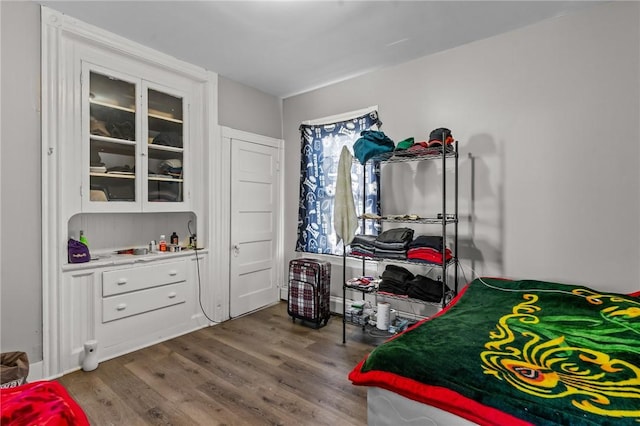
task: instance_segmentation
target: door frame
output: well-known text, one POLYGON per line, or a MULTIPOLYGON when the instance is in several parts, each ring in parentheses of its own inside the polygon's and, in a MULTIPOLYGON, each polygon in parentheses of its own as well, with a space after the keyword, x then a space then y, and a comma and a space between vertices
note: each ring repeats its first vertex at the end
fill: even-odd
POLYGON ((285 286, 283 261, 284 257, 283 245, 284 195, 284 140, 235 129, 229 127, 221 126, 221 147, 218 165, 218 173, 212 172, 212 179, 218 179, 213 184, 214 192, 211 198, 214 205, 212 210, 211 239, 212 245, 216 245, 216 252, 212 256, 212 280, 215 289, 216 311, 221 316, 215 321, 223 321, 230 318, 230 291, 231 233, 231 179, 232 175, 231 164, 231 145, 234 139, 267 146, 277 149, 277 165, 278 175, 276 184, 278 192, 276 204, 278 213, 276 220, 275 280, 280 294, 283 286, 285 286))

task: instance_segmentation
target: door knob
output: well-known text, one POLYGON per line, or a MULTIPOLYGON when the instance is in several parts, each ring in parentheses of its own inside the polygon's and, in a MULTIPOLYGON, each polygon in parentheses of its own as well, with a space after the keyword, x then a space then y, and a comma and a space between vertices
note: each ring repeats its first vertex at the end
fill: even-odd
POLYGON ((234 255, 237 256, 239 255, 240 247, 240 245, 238 244, 234 244, 233 249, 234 255))

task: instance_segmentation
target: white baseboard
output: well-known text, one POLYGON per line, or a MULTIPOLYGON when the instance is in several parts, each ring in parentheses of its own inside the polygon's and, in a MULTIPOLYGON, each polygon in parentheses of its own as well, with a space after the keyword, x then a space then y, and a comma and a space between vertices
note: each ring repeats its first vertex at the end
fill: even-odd
MULTIPOLYGON (((338 314, 342 315, 343 313, 342 301, 342 297, 336 296, 330 296, 330 312, 334 314, 338 314)), ((288 289, 285 287, 280 287, 280 296, 281 300, 286 301, 288 296, 287 293, 288 289)), ((353 300, 347 299, 348 304, 352 303, 353 300)))
MULTIPOLYGON (((27 382, 33 382, 43 380, 43 361, 38 361, 40 362, 30 363, 29 368, 29 372, 27 378, 27 382)), ((48 378, 46 379, 50 379, 52 378, 48 378)))
MULTIPOLYGON (((439 310, 436 308, 422 306, 420 312, 411 312, 406 309, 397 309, 397 312, 401 317, 418 321, 434 314, 439 310)), ((341 296, 330 296, 330 312, 334 314, 343 315, 343 300, 341 296)), ((281 299, 285 301, 287 300, 287 288, 281 288, 281 299)), ((372 307, 376 305, 374 296, 367 295, 366 300, 371 301, 372 307)), ((353 303, 354 299, 347 298, 346 301, 348 307, 353 303)), ((407 304, 407 302, 401 301, 397 305, 407 304)))
MULTIPOLYGON (((343 301, 342 297, 336 296, 331 296, 330 301, 330 312, 336 314, 342 315, 343 313, 343 301)), ((346 299, 347 306, 350 306, 352 302, 354 301, 350 299, 346 299)))
POLYGON ((288 297, 288 289, 287 285, 281 285, 279 291, 280 289, 280 299, 286 301, 288 297))

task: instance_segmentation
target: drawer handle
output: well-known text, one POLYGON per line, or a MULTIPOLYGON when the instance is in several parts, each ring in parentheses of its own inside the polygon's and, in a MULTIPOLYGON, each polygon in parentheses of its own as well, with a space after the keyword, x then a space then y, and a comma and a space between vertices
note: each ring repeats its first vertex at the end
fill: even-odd
POLYGON ((125 310, 127 306, 126 303, 122 303, 116 306, 116 310, 121 311, 125 310))
POLYGON ((172 292, 168 294, 168 297, 171 299, 176 297, 177 296, 176 292, 172 292))
POLYGON ((169 275, 172 276, 178 275, 176 274, 179 273, 175 270, 171 270, 170 272, 169 270, 169 275))
POLYGON ((125 278, 122 278, 118 279, 117 283, 118 285, 122 285, 126 284, 128 280, 125 278))

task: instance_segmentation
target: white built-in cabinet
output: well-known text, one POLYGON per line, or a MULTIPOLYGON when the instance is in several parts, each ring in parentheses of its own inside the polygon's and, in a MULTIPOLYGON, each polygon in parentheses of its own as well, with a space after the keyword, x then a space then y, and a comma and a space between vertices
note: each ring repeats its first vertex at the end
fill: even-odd
POLYGON ((211 159, 216 158, 214 138, 217 133, 217 75, 87 24, 42 6, 42 167, 43 247, 43 376, 52 378, 81 367, 85 341, 97 340, 100 361, 203 327, 220 320, 220 305, 208 279, 211 212, 211 159), (187 221, 195 227, 202 250, 140 256, 108 256, 82 264, 69 264, 67 258, 67 239, 78 234, 71 224, 90 224, 100 231, 89 236, 92 255, 99 249, 125 248, 117 244, 145 246, 152 240, 176 230, 175 223, 186 226, 187 221), (109 246, 105 248, 98 235, 108 235, 109 246))
MULTIPOLYGON (((99 360, 105 360, 201 327, 206 322, 199 306, 203 291, 205 299, 210 299, 210 290, 206 284, 208 282, 206 252, 200 252, 197 257, 186 254, 169 254, 163 259, 145 257, 134 260, 119 259, 114 261, 100 262, 94 266, 80 265, 68 265, 64 267, 61 291, 61 349, 60 360, 62 373, 75 370, 82 364, 84 353, 84 343, 91 340, 97 340, 99 360)), ((214 311, 210 303, 205 302, 203 307, 210 312, 214 311)))

